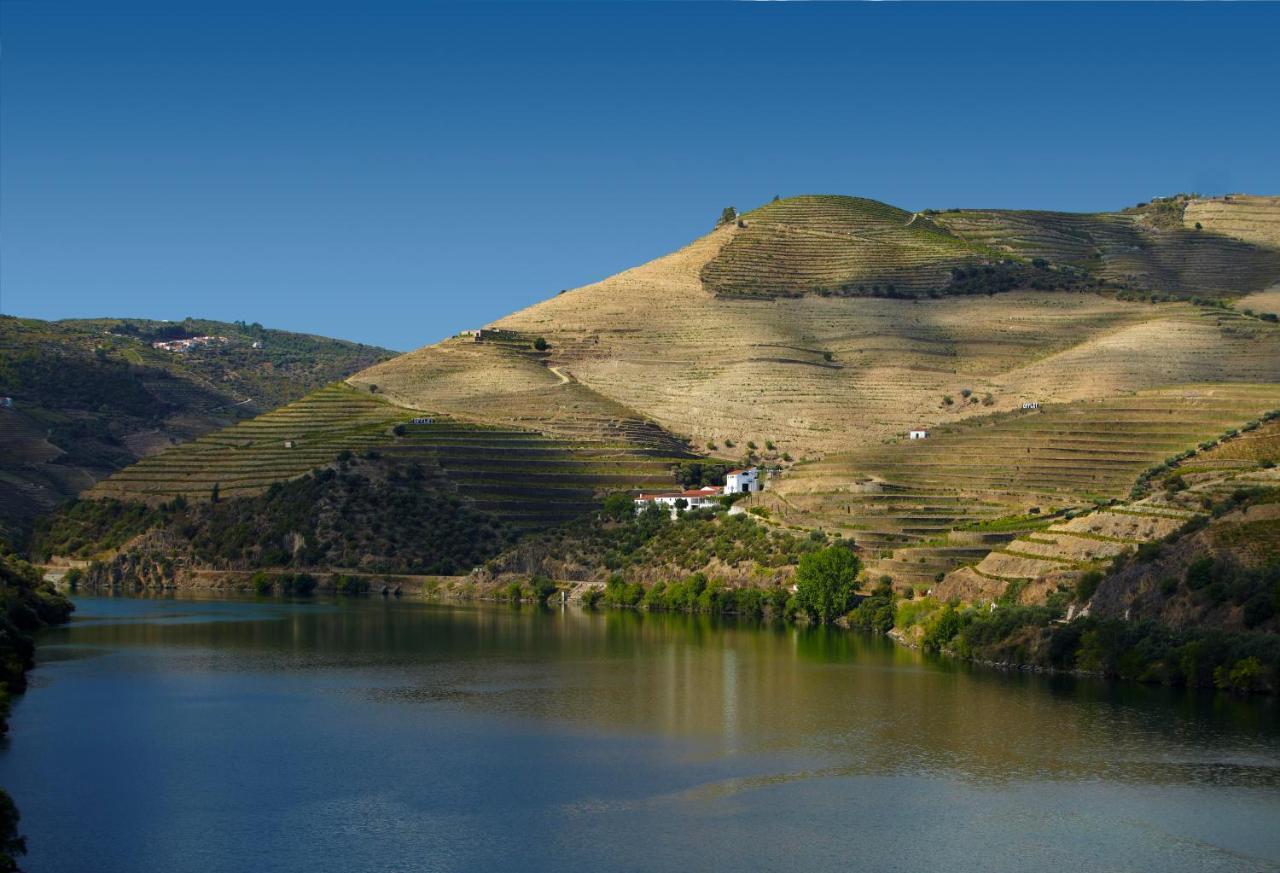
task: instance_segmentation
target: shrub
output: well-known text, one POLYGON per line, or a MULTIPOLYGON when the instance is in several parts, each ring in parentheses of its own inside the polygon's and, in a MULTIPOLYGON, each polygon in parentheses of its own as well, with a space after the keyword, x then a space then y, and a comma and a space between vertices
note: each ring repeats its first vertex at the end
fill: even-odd
POLYGON ((250 578, 250 584, 255 593, 261 595, 270 594, 273 590, 273 581, 269 575, 263 571, 257 571, 250 578))
POLYGON ((1082 603, 1088 602, 1096 592, 1103 578, 1103 573, 1094 570, 1083 573, 1076 581, 1074 591, 1075 599, 1082 603))
POLYGON ((549 343, 545 338, 540 336, 535 339, 533 344, 533 348, 538 351, 546 351, 549 347, 549 343))
POLYGON ((534 596, 539 603, 546 603, 558 590, 557 586, 548 576, 536 575, 530 581, 530 586, 534 596))
POLYGON ((365 578, 339 574, 335 579, 335 589, 338 594, 352 596, 367 594, 371 587, 369 581, 365 578))
POLYGON ((1217 667, 1214 671, 1214 684, 1219 688, 1239 693, 1247 693, 1263 689, 1264 665, 1255 655, 1237 661, 1229 667, 1225 664, 1217 667))
POLYGON ((634 500, 629 493, 621 492, 616 492, 608 495, 604 501, 602 511, 605 517, 619 521, 627 520, 636 514, 636 508, 634 500))

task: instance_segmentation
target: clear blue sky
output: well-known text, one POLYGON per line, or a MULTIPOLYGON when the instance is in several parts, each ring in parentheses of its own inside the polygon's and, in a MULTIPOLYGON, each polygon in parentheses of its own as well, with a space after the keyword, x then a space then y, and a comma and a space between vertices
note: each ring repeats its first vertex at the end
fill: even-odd
POLYGON ((725 204, 748 208, 778 194, 851 192, 912 208, 970 206, 1108 209, 1179 190, 1280 192, 1280 4, 935 5, 860 4, 466 5, 155 3, 6 0, 0 5, 0 311, 46 318, 105 315, 238 319, 409 349, 667 252, 707 230, 725 204))

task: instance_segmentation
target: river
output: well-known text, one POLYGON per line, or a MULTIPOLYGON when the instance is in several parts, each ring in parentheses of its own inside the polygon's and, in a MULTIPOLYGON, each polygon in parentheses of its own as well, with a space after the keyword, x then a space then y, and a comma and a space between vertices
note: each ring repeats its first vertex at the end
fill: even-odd
POLYGON ((29 692, 14 705, 10 743, 0 755, 0 779, 22 810, 29 873, 316 871, 900 870, 905 871, 1280 870, 1280 711, 1274 701, 1005 673, 929 658, 866 635, 686 616, 358 599, 297 601, 80 597, 72 624, 43 633, 29 692))

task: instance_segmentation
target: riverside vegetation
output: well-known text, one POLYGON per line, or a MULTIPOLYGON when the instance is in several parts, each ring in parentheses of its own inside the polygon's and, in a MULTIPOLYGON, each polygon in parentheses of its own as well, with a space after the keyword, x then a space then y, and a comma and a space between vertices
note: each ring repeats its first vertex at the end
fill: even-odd
MULTIPOLYGON (((26 674, 34 664, 35 644, 33 638, 34 632, 45 626, 66 622, 73 608, 72 603, 42 580, 40 572, 10 552, 4 544, 0 542, 0 737, 7 736, 11 697, 25 691, 27 686, 26 674)), ((0 872, 17 870, 17 858, 26 852, 26 844, 18 829, 19 819, 18 810, 7 792, 0 790, 0 872)))

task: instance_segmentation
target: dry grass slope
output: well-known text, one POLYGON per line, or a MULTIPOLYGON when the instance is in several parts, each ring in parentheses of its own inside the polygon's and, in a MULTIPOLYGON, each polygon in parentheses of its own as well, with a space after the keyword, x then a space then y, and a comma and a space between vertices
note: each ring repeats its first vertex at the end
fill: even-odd
POLYGON ((1088 270, 1112 282, 1136 288, 1190 295, 1238 295, 1261 290, 1280 280, 1280 198, 1242 198, 1238 200, 1191 200, 1185 209, 1182 228, 1155 228, 1134 212, 1085 214, 1032 211, 975 210, 950 211, 936 216, 937 223, 964 240, 1019 258, 1042 258, 1088 270), (1198 220, 1204 229, 1194 229, 1198 220))
POLYGON ((702 268, 701 279, 717 295, 755 297, 792 296, 808 292, 865 294, 873 290, 920 291, 943 288, 949 279, 951 267, 971 265, 985 259, 989 253, 941 228, 927 218, 871 199, 837 196, 801 196, 770 203, 741 217, 747 227, 739 228, 728 245, 702 268))

